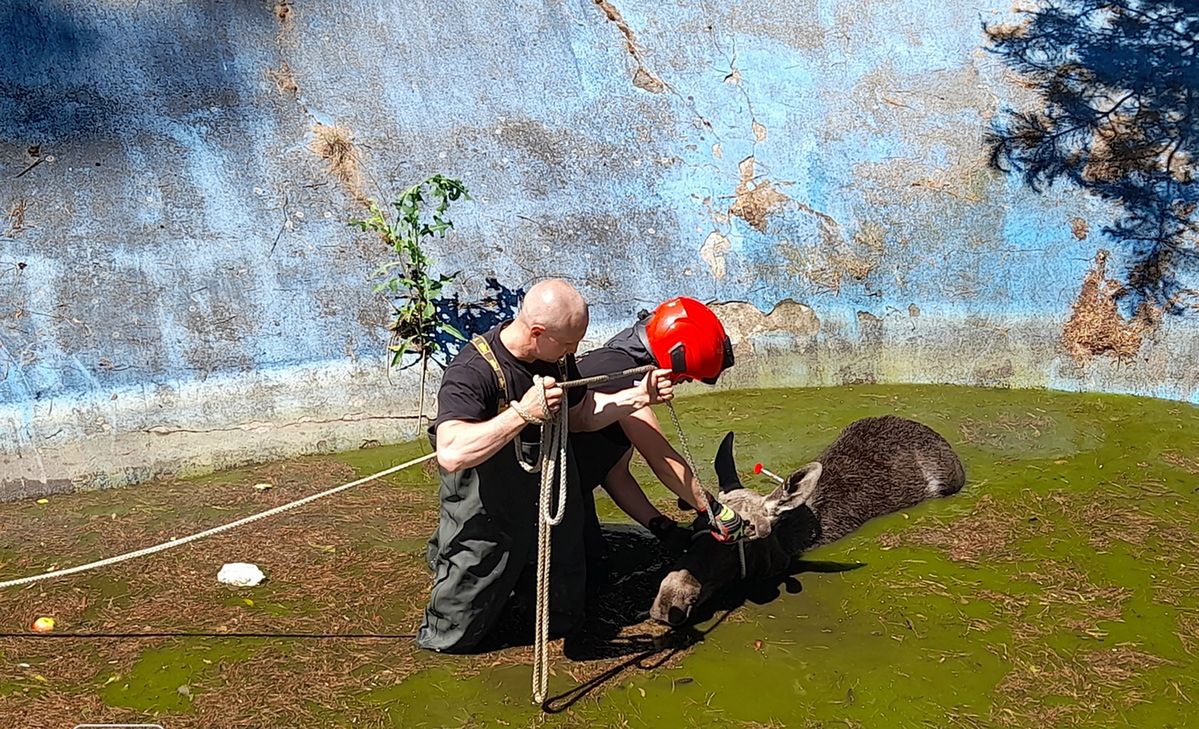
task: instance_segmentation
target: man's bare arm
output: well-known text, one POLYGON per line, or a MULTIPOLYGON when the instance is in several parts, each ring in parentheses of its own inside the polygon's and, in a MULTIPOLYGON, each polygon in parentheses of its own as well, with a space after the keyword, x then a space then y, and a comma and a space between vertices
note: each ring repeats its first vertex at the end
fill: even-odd
POLYGON ((666 369, 659 369, 650 373, 637 385, 618 392, 609 394, 605 393, 589 392, 584 400, 570 410, 570 430, 575 431, 593 431, 601 429, 646 406, 667 401, 673 398, 673 385, 669 378, 671 371, 666 369))
POLYGON ((560 406, 564 392, 553 378, 546 378, 543 386, 535 385, 527 391, 519 403, 486 421, 472 422, 457 420, 447 420, 439 425, 436 432, 438 464, 447 471, 456 471, 477 466, 491 457, 512 440, 529 424, 522 412, 537 420, 552 416, 560 406))
POLYGON ((457 471, 476 466, 487 460, 517 436, 528 425, 514 409, 510 408, 489 420, 477 422, 451 420, 441 423, 436 430, 437 456, 438 464, 447 471, 457 471))

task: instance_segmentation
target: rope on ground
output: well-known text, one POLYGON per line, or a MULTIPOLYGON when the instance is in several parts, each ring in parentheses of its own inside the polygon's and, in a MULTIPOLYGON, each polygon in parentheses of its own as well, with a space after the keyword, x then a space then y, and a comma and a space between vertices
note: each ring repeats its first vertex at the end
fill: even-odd
MULTIPOLYGON (((543 421, 542 430, 540 468, 530 467, 522 461, 518 450, 518 462, 531 472, 542 471, 538 513, 537 602, 536 611, 533 679, 533 697, 538 704, 544 703, 548 691, 549 595, 550 582, 551 530, 564 519, 567 496, 568 403, 563 403, 555 417, 543 421), (558 488, 557 512, 553 513, 553 495, 556 480, 558 488)), ((319 499, 394 473, 434 458, 435 452, 371 475, 250 516, 191 535, 127 553, 66 569, 0 582, 0 589, 28 584, 87 571, 164 551, 290 510, 319 499)), ((615 373, 559 382, 564 389, 589 386, 640 374, 647 374, 656 369, 652 364, 615 373)), ((549 411, 541 378, 537 376, 534 383, 543 387, 539 390, 543 412, 549 411)), ((671 404, 671 412, 682 439, 681 427, 671 404)), ((684 440, 684 450, 689 463, 691 459, 684 440)))
POLYGON ((380 478, 432 459, 437 454, 431 453, 359 479, 241 519, 197 533, 131 552, 62 570, 56 570, 23 578, 0 582, 0 589, 30 584, 41 581, 83 572, 115 564, 139 557, 160 552, 211 536, 302 506, 316 500, 380 478))

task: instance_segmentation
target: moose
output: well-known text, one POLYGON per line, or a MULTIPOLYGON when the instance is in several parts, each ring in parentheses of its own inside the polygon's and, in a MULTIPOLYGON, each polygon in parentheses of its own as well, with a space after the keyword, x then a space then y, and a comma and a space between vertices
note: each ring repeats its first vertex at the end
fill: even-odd
POLYGON ((850 424, 815 460, 797 469, 769 496, 744 488, 738 476, 733 455, 733 432, 726 434, 714 459, 722 501, 745 519, 746 537, 735 545, 719 542, 704 530, 696 530, 697 537, 661 583, 650 614, 656 620, 673 625, 686 623, 694 608, 723 587, 742 580, 763 579, 783 574, 796 556, 807 549, 835 541, 875 517, 911 507, 927 499, 956 494, 965 484, 965 472, 960 459, 948 442, 934 430, 915 421, 892 415, 860 419, 850 424))

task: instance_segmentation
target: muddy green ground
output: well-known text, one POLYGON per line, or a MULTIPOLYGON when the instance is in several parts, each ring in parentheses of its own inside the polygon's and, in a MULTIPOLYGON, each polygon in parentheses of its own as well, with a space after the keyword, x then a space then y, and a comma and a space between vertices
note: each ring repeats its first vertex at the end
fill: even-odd
MULTIPOLYGON (((856 417, 891 412, 917 418, 943 433, 964 457, 969 481, 962 494, 875 521, 845 540, 805 555, 793 577, 725 596, 695 628, 676 633, 637 620, 653 593, 661 558, 634 533, 616 533, 621 572, 598 608, 615 616, 581 647, 557 648, 550 714, 529 704, 529 649, 517 647, 468 658, 421 654, 411 644, 429 582, 420 555, 435 518, 433 477, 420 467, 225 536, 89 574, 6 591, 0 601, 0 726, 67 727, 82 721, 156 721, 167 727, 306 726, 669 726, 910 727, 1199 726, 1199 532, 1199 407, 1118 396, 907 386, 860 386, 837 389, 728 392, 683 399, 678 405, 696 453, 709 457, 724 430, 736 429, 743 469, 759 459, 780 472, 805 462, 856 417), (258 562, 271 578, 258 588, 229 589, 214 580, 223 561, 258 562), (40 614, 57 618, 59 639, 30 636, 27 625, 40 614)), ((0 505, 0 577, 14 577, 114 554, 215 525, 381 469, 421 451, 413 444, 261 466, 199 479, 0 505)), ((661 486, 650 491, 663 508, 674 509, 661 486)), ((609 503, 600 503, 608 520, 621 521, 609 503)))

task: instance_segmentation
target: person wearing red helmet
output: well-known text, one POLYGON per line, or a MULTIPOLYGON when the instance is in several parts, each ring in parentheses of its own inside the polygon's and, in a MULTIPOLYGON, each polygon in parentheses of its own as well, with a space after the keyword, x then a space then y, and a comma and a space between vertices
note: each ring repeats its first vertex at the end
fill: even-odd
MULTIPOLYGON (((426 558, 434 577, 416 642, 420 648, 451 653, 476 652, 500 638, 494 629, 507 614, 523 616, 522 627, 531 627, 537 557, 539 475, 527 469, 540 461, 540 423, 566 407, 572 431, 602 428, 633 411, 673 398, 673 385, 665 368, 648 374, 635 387, 602 394, 560 387, 560 380, 577 379, 572 356, 588 327, 589 315, 583 296, 566 281, 552 278, 530 287, 515 318, 471 339, 445 370, 438 393, 438 414, 428 431, 439 465, 439 521, 427 545, 426 558)), ((561 636, 582 625, 586 606, 586 513, 571 452, 565 458, 566 499, 562 521, 553 533, 550 634, 561 636)))
MULTIPOLYGON (((628 468, 635 448, 645 459, 659 480, 687 505, 703 512, 714 502, 696 505, 694 495, 695 474, 666 438, 652 409, 644 408, 599 431, 570 434, 583 485, 582 491, 586 502, 586 538, 589 558, 605 551, 592 496, 593 488, 601 485, 624 512, 650 531, 672 551, 681 552, 690 542, 691 533, 663 514, 651 503, 628 468)), ((715 313, 696 299, 677 297, 660 304, 653 312, 643 312, 636 323, 577 360, 578 369, 583 378, 652 364, 671 369, 675 382, 696 380, 715 385, 720 374, 734 364, 731 342, 715 313)), ((713 532, 725 527, 723 538, 734 539, 739 536, 730 524, 737 517, 730 512, 725 523, 713 518, 713 532)), ((601 392, 614 391, 629 387, 635 376, 593 387, 601 392)))
POLYGON ((719 319, 711 309, 697 300, 686 297, 675 297, 658 306, 652 314, 644 311, 635 327, 638 338, 653 357, 644 363, 672 369, 675 381, 698 380, 710 385, 715 384, 720 374, 734 364, 732 345, 719 319))

